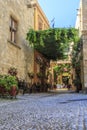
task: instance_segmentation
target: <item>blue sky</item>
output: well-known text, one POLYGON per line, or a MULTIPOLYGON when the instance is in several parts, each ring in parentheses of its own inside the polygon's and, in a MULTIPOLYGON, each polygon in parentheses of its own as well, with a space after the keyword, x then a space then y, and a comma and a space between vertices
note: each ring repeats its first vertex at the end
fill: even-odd
POLYGON ((49 21, 51 26, 52 26, 53 22, 51 22, 53 18, 55 18, 54 21, 55 22, 54 27, 74 27, 75 25, 76 20, 77 10, 79 7, 79 1, 81 0, 38 0, 39 3, 42 9, 47 17, 49 21))

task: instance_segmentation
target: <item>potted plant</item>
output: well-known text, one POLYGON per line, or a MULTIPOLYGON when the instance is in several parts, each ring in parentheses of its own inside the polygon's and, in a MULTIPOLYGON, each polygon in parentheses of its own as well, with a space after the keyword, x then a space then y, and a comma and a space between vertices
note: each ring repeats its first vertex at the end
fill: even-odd
POLYGON ((4 95, 6 91, 5 86, 6 88, 7 82, 6 84, 5 76, 4 75, 0 75, 0 95, 4 95))
POLYGON ((8 75, 9 74, 13 76, 16 76, 17 74, 17 68, 13 67, 10 67, 8 71, 8 75))
POLYGON ((0 93, 3 95, 7 93, 11 96, 16 96, 18 87, 18 84, 15 76, 9 75, 3 75, 1 76, 0 77, 0 91, 1 89, 0 93), (13 92, 13 90, 14 90, 14 91, 13 92))
POLYGON ((73 83, 76 88, 76 91, 78 94, 81 89, 82 91, 82 84, 80 78, 77 78, 73 80, 73 83))

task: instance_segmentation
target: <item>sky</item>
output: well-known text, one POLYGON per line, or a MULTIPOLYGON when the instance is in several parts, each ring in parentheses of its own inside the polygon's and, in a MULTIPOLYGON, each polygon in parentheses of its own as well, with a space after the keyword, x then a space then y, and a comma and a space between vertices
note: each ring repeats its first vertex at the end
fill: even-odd
POLYGON ((77 14, 77 9, 79 8, 79 4, 80 0, 38 0, 39 3, 46 16, 49 21, 51 27, 53 27, 53 23, 55 28, 58 27, 62 28, 63 27, 75 27, 76 18, 77 14))

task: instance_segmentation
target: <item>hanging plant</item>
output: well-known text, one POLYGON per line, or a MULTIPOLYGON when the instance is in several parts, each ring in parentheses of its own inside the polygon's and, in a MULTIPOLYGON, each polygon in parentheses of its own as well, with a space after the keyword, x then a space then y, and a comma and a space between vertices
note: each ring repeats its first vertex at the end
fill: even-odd
POLYGON ((69 43, 72 41, 77 42, 79 38, 78 34, 78 30, 77 30, 74 28, 55 28, 53 29, 49 28, 51 29, 40 31, 42 30, 38 31, 35 31, 32 29, 31 28, 27 34, 27 40, 28 40, 30 45, 34 44, 33 45, 33 47, 38 51, 43 54, 46 58, 50 60, 50 59, 54 60, 58 59, 62 59, 65 58, 65 48, 67 51, 68 46, 69 48, 69 43))

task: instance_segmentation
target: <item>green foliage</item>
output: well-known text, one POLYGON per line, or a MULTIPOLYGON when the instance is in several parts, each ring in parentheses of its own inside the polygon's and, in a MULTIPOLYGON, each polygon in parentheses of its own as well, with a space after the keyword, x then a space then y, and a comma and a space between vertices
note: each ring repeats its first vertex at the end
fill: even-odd
POLYGON ((78 91, 82 89, 81 80, 81 66, 82 54, 81 56, 82 42, 80 38, 77 43, 75 43, 73 47, 72 58, 72 65, 75 70, 75 78, 73 82, 76 87, 77 91, 76 89, 77 92, 80 92, 78 91))
POLYGON ((6 88, 4 89, 9 90, 14 86, 17 88, 18 88, 18 84, 15 76, 7 75, 0 75, 0 86, 6 88))
POLYGON ((73 68, 77 68, 77 66, 80 67, 81 54, 79 56, 80 51, 81 53, 82 46, 81 40, 79 38, 78 42, 75 43, 73 47, 72 56, 72 64, 73 68))
POLYGON ((76 42, 77 42, 79 38, 78 35, 78 30, 77 30, 73 28, 53 28, 55 29, 49 28, 51 29, 40 31, 35 31, 32 29, 31 28, 27 34, 27 38, 26 38, 29 42, 30 45, 33 45, 34 48, 41 53, 48 59, 56 60, 58 59, 62 59, 66 57, 65 54, 65 52, 69 46, 69 43, 73 41, 76 42))
POLYGON ((54 71, 58 74, 60 74, 66 71, 69 72, 71 68, 71 64, 59 64, 61 65, 57 65, 54 67, 54 71))

